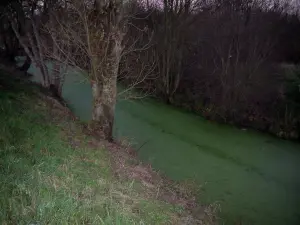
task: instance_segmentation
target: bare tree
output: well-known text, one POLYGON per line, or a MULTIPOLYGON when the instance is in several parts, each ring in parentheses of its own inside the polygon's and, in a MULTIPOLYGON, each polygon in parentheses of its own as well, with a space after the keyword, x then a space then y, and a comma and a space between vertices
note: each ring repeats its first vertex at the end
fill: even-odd
POLYGON ((95 1, 78 1, 67 2, 59 9, 52 11, 50 18, 50 22, 45 26, 50 38, 50 43, 53 42, 52 51, 48 51, 47 56, 52 60, 58 63, 71 66, 85 74, 87 74, 90 80, 93 94, 93 108, 91 128, 96 129, 101 129, 106 139, 112 140, 112 131, 114 119, 114 115, 117 93, 117 78, 122 51, 122 42, 125 32, 125 25, 123 13, 123 3, 121 0, 95 1))
POLYGON ((123 90, 119 94, 120 98, 133 99, 140 99, 150 95, 153 95, 155 91, 155 87, 153 84, 158 78, 158 72, 157 68, 158 64, 158 59, 154 53, 153 30, 149 29, 149 28, 143 19, 150 16, 151 12, 146 12, 145 15, 140 15, 145 11, 141 10, 144 6, 139 2, 134 1, 129 7, 130 12, 128 15, 127 31, 123 41, 124 49, 122 55, 120 67, 118 76, 118 80, 124 85, 123 90))
POLYGON ((22 48, 24 49, 26 57, 24 65, 19 69, 27 71, 30 66, 31 62, 35 65, 42 78, 41 82, 44 87, 49 88, 54 91, 57 96, 60 96, 61 94, 60 88, 61 84, 55 77, 61 71, 57 72, 58 66, 51 68, 46 65, 46 51, 49 45, 46 41, 48 37, 43 33, 42 29, 44 25, 48 19, 50 9, 55 6, 57 0, 48 0, 42 1, 42 5, 40 1, 36 0, 37 1, 23 1, 16 7, 12 4, 7 6, 7 16, 11 24, 9 24, 13 31, 22 48))
POLYGON ((162 33, 161 40, 158 44, 158 56, 160 60, 159 72, 161 80, 161 87, 163 91, 165 98, 167 102, 172 102, 172 98, 178 87, 182 74, 182 67, 184 46, 185 34, 184 30, 186 29, 189 24, 190 15, 192 8, 192 1, 188 0, 181 1, 179 0, 163 0, 163 21, 161 29, 162 33))
POLYGON ((14 62, 15 62, 15 58, 18 54, 19 48, 19 43, 10 24, 10 19, 12 15, 12 13, 14 14, 18 14, 19 19, 25 18, 24 17, 24 15, 22 6, 22 2, 16 1, 1 1, 0 6, 0 19, 1 23, 0 27, 1 41, 1 50, 4 51, 4 55, 9 61, 14 62))
POLYGON ((145 6, 139 8, 141 12, 140 18, 132 23, 141 28, 139 20, 147 21, 147 27, 154 33, 151 47, 147 50, 149 55, 153 55, 157 62, 155 71, 158 75, 153 84, 156 88, 156 93, 161 96, 167 103, 171 103, 173 101, 173 97, 179 85, 183 72, 183 65, 187 34, 190 26, 193 22, 192 12, 198 7, 198 2, 194 2, 189 0, 165 0, 150 5, 148 1, 145 6))

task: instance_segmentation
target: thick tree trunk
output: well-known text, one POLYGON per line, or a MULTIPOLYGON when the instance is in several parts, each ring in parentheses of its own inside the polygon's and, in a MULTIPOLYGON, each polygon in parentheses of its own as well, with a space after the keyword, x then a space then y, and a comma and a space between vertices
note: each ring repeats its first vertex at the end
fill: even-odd
POLYGON ((103 30, 103 36, 99 35, 98 31, 87 37, 96 37, 94 38, 89 38, 88 41, 90 57, 90 63, 91 81, 93 96, 93 102, 92 123, 95 129, 93 130, 101 129, 105 139, 112 141, 113 139, 113 129, 115 109, 117 94, 117 78, 122 50, 123 30, 125 27, 122 21, 123 17, 123 1, 119 0, 110 0, 106 1, 100 0, 95 0, 95 12, 99 14, 94 18, 99 18, 101 14, 100 20, 96 19, 95 24, 99 24, 99 30, 103 30), (96 39, 101 38, 101 42, 96 39))
POLYGON ((113 130, 114 118, 116 99, 117 92, 116 81, 116 77, 111 77, 113 78, 109 79, 102 83, 92 82, 93 100, 93 108, 92 119, 94 124, 97 129, 101 129, 103 133, 105 139, 112 141, 113 139, 113 130))
MULTIPOLYGON (((99 125, 103 132, 105 140, 113 141, 113 129, 115 109, 117 94, 117 78, 122 50, 121 41, 122 43, 122 33, 118 30, 114 30, 113 33, 115 34, 113 38, 109 40, 109 45, 108 55, 103 64, 102 74, 95 74, 91 77, 95 77, 97 82, 93 81, 92 80, 93 101, 93 110, 92 119, 95 124, 99 125)), ((98 62, 95 63, 96 59, 93 64, 95 68, 98 67, 98 62)), ((98 71, 94 70, 92 71, 98 71)))

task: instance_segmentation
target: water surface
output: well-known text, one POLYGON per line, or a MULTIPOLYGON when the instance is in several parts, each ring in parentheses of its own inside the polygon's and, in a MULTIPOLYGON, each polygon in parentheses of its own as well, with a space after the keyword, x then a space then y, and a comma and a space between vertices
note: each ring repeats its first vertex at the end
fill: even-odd
MULTIPOLYGON (((155 169, 160 171, 175 180, 195 179, 198 184, 203 186, 198 198, 204 203, 208 204, 218 201, 221 205, 221 212, 222 222, 231 225, 241 221, 245 224, 278 225, 300 225, 300 144, 278 139, 268 135, 249 130, 245 131, 232 127, 211 122, 195 115, 150 99, 144 99, 137 101, 119 100, 116 109, 116 123, 114 129, 114 133, 117 138, 126 137, 138 151, 140 159, 151 163, 155 169)), ((63 90, 63 96, 70 105, 75 114, 83 120, 89 120, 91 116, 92 96, 90 85, 82 75, 72 72, 67 78, 63 90)), ((35 76, 34 80, 38 81, 39 77, 35 76)), ((30 72, 34 73, 34 67, 30 72)))

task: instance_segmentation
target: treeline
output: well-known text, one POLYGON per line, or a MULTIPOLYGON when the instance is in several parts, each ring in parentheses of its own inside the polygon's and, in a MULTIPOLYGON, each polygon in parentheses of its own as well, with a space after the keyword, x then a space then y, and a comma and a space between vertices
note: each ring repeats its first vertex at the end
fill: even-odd
POLYGON ((123 82, 126 88, 125 92, 132 89, 140 89, 142 93, 160 98, 167 103, 186 108, 202 115, 211 120, 267 131, 286 138, 298 138, 300 133, 300 70, 298 65, 300 60, 300 26, 297 2, 251 0, 161 0, 157 1, 141 0, 124 1, 120 0, 3 0, 0 4, 0 36, 1 54, 6 60, 15 61, 16 57, 21 55, 25 56, 25 62, 19 69, 26 72, 33 63, 41 74, 43 86, 52 90, 57 96, 61 95, 65 75, 71 67, 87 75, 91 83, 93 94, 93 108, 92 121, 89 128, 97 131, 100 127, 105 138, 112 140, 112 131, 117 93, 117 81, 123 82))
POLYGON ((300 24, 297 3, 279 1, 233 0, 196 1, 184 0, 165 0, 160 2, 144 3, 135 5, 135 16, 130 19, 131 26, 127 35, 130 44, 138 42, 140 47, 140 51, 135 51, 123 58, 123 68, 135 68, 126 70, 126 76, 122 76, 124 83, 132 83, 139 75, 139 71, 151 71, 152 76, 147 76, 139 85, 140 89, 162 99, 167 103, 186 108, 202 115, 209 119, 221 122, 233 124, 244 127, 250 127, 275 134, 281 137, 297 139, 300 133, 300 66, 300 24))

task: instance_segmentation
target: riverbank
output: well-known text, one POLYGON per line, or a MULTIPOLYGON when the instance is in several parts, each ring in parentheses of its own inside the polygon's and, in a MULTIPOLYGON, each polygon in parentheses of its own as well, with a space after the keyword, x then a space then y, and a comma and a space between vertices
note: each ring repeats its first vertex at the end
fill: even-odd
POLYGON ((197 205, 193 199, 193 194, 181 184, 172 182, 162 177, 148 166, 142 163, 133 155, 129 147, 120 144, 111 144, 97 140, 87 134, 80 122, 75 119, 71 112, 55 99, 41 92, 39 88, 13 76, 0 71, 0 100, 1 104, 0 113, 0 177, 1 181, 0 192, 0 224, 7 224, 142 224, 215 224, 214 208, 197 205))
MULTIPOLYGON (((300 144, 275 138, 272 136, 251 130, 243 130, 227 125, 222 125, 206 120, 201 117, 147 98, 133 101, 119 98, 116 109, 116 120, 114 131, 115 139, 126 140, 136 150, 138 157, 146 163, 150 163, 154 169, 174 180, 181 181, 192 178, 198 186, 198 200, 207 204, 218 202, 222 207, 221 216, 224 224, 247 224, 264 225, 268 224, 277 225, 294 225, 299 224, 300 195, 298 191, 300 187, 300 178, 298 174, 300 167, 300 144)), ((63 98, 67 101, 75 115, 85 122, 91 118, 92 94, 89 83, 81 74, 70 73, 66 78, 63 90, 63 98)), ((34 80, 38 81, 39 76, 32 67, 29 71, 34 74, 34 80)))

